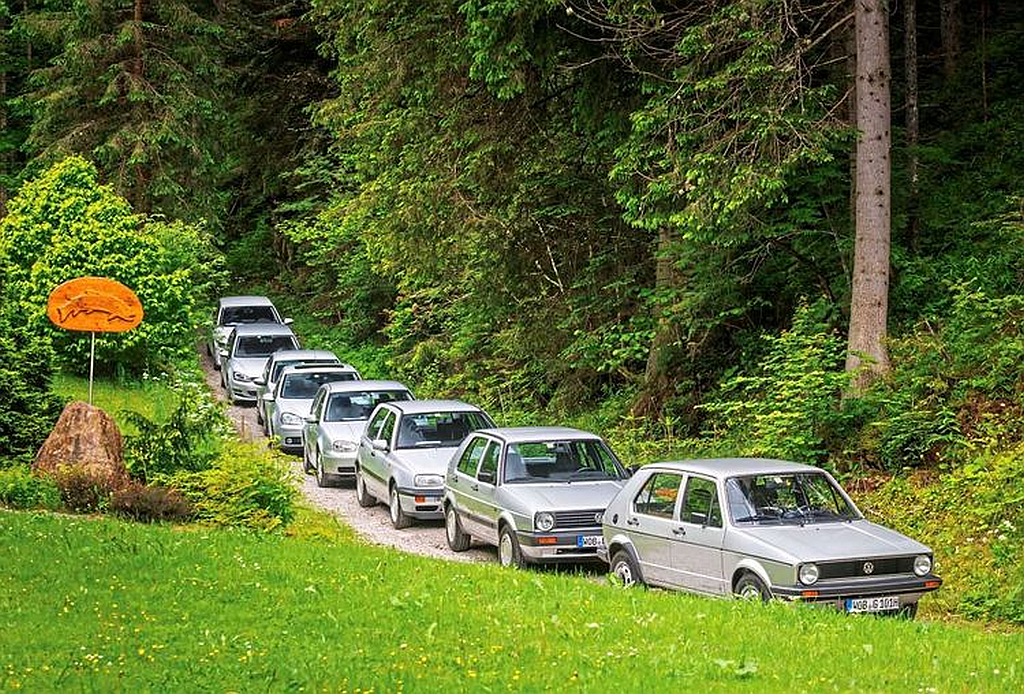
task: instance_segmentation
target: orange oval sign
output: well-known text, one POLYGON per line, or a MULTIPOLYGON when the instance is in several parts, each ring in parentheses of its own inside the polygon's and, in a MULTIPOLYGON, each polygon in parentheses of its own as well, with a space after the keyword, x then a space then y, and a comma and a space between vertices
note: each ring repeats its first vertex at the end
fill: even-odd
POLYGON ((90 332, 123 332, 138 326, 143 318, 143 309, 140 301, 131 289, 112 279, 96 277, 83 277, 60 284, 50 295, 47 307, 47 315, 55 325, 68 330, 90 332))

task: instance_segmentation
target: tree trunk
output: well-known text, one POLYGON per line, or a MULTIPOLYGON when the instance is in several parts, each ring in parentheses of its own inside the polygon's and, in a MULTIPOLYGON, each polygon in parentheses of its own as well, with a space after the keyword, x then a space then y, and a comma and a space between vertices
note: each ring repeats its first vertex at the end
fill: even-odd
POLYGON ((947 80, 953 77, 957 67, 961 49, 962 22, 960 8, 960 0, 940 0, 940 31, 943 54, 943 60, 944 74, 947 80))
MULTIPOLYGON (((144 38, 143 34, 144 0, 134 0, 133 20, 134 56, 132 67, 134 82, 133 89, 141 89, 144 77, 144 38)), ((136 212, 147 212, 147 197, 146 193, 147 181, 147 174, 144 166, 139 163, 134 166, 135 174, 135 179, 131 198, 136 212)), ((136 98, 133 102, 132 111, 136 127, 141 121, 141 102, 136 98)))
MULTIPOLYGON (((641 417, 651 417, 660 414, 663 404, 671 389, 670 377, 671 347, 676 340, 674 329, 670 320, 663 314, 662 307, 657 307, 657 327, 650 347, 645 370, 643 390, 633 408, 634 415, 641 417)), ((677 273, 671 251, 672 241, 672 230, 663 226, 659 231, 656 253, 655 280, 655 294, 660 295, 676 286, 677 273)))
POLYGON ((919 231, 919 190, 918 155, 917 148, 919 137, 917 26, 916 19, 916 0, 904 0, 906 106, 905 119, 909 185, 908 198, 908 234, 911 248, 916 249, 919 231))
MULTIPOLYGON (((851 128, 857 128, 857 71, 856 38, 855 23, 851 23, 845 32, 844 43, 846 58, 846 68, 850 87, 847 98, 846 107, 848 121, 851 128)), ((851 221, 856 225, 856 150, 850 154, 849 163, 850 184, 849 195, 849 208, 851 212, 851 221)), ((857 0, 851 0, 855 10, 857 0)))
POLYGON ((890 253, 890 144, 890 78, 886 2, 882 0, 857 0, 855 14, 857 50, 857 124, 859 132, 856 148, 856 223, 847 370, 856 373, 851 387, 854 393, 861 392, 877 375, 889 369, 885 346, 890 253))

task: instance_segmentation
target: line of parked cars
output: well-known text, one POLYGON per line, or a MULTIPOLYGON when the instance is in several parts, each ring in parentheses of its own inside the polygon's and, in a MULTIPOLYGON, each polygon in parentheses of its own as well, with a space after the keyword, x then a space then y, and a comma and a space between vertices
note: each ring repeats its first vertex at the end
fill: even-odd
POLYGON ((604 561, 615 580, 704 594, 764 600, 776 598, 831 606, 847 612, 915 614, 920 597, 940 586, 930 549, 906 536, 867 520, 835 479, 821 468, 786 461, 736 458, 655 463, 634 469, 623 464, 600 435, 563 427, 500 427, 479 407, 456 400, 417 400, 410 389, 397 381, 363 380, 358 371, 328 351, 303 350, 287 321, 266 297, 228 297, 220 299, 208 348, 232 402, 256 404, 258 421, 283 450, 302 455, 305 470, 323 487, 350 481, 360 506, 386 505, 395 529, 420 521, 443 520, 448 544, 455 553, 467 550, 474 541, 495 546, 502 566, 523 567, 532 563, 604 561))

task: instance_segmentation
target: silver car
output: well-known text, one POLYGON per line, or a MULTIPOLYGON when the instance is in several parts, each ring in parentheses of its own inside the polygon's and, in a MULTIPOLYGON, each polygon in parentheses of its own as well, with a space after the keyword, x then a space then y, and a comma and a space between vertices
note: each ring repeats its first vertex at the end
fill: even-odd
POLYGON ((350 366, 338 364, 300 364, 283 369, 273 392, 264 394, 260 406, 269 406, 266 422, 268 436, 277 438, 282 451, 298 453, 302 451, 304 419, 310 414, 314 398, 321 386, 334 382, 356 381, 360 378, 358 372, 350 366))
POLYGON ((254 324, 235 326, 229 335, 226 347, 220 353, 223 365, 221 372, 221 381, 232 403, 255 402, 257 398, 257 386, 255 382, 262 374, 267 360, 274 352, 284 349, 298 349, 300 344, 290 328, 281 324, 254 324))
POLYGON ((719 459, 660 463, 642 467, 611 503, 604 516, 603 530, 607 548, 601 552, 623 584, 642 583, 706 594, 766 600, 776 598, 829 605, 848 612, 899 612, 913 617, 922 594, 939 588, 942 579, 932 573, 932 550, 900 533, 867 521, 829 473, 815 467, 790 462, 755 459, 719 459))
POLYGON ((221 352, 226 348, 229 335, 234 326, 246 324, 280 324, 289 325, 292 321, 287 318, 283 318, 270 300, 263 296, 232 296, 219 299, 213 318, 213 325, 206 347, 208 354, 212 357, 215 369, 220 369, 222 365, 221 352))
POLYGON ((359 441, 373 410, 382 402, 412 400, 414 395, 402 384, 394 381, 362 380, 329 383, 321 387, 314 400, 310 414, 306 417, 303 430, 303 455, 305 471, 315 473, 319 487, 331 486, 338 481, 354 479, 359 441))
POLYGON ((493 422, 480 408, 459 401, 441 400, 404 401, 380 404, 373 413, 361 438, 357 453, 356 470, 356 493, 359 504, 365 508, 375 505, 378 499, 387 501, 393 526, 397 528, 407 527, 415 520, 441 519, 444 490, 444 477, 450 457, 466 436, 476 430, 495 426, 493 422))
POLYGON ((271 355, 267 362, 263 372, 255 381, 257 388, 257 422, 264 427, 264 434, 271 435, 267 423, 272 404, 273 398, 267 399, 265 395, 275 393, 277 382, 284 368, 301 364, 341 364, 340 359, 332 352, 325 350, 281 350, 271 355))
POLYGON ((484 429, 471 434, 450 460, 445 486, 444 509, 448 544, 453 551, 467 550, 473 538, 498 547, 499 562, 504 566, 523 567, 526 563, 597 560, 597 550, 605 544, 600 525, 606 506, 620 490, 629 475, 604 441, 594 434, 566 427, 484 429))

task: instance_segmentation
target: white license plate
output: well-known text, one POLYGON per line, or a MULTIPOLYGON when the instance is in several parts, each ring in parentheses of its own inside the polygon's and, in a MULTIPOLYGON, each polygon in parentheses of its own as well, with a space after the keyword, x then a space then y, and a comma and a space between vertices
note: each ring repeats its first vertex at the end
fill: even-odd
POLYGON ((577 547, 596 547, 600 548, 605 546, 605 541, 603 535, 590 536, 582 535, 577 535, 577 547))
POLYGON ((845 601, 846 611, 851 613, 862 612, 881 612, 898 610, 900 607, 900 600, 898 596, 883 596, 868 598, 848 599, 845 601))

